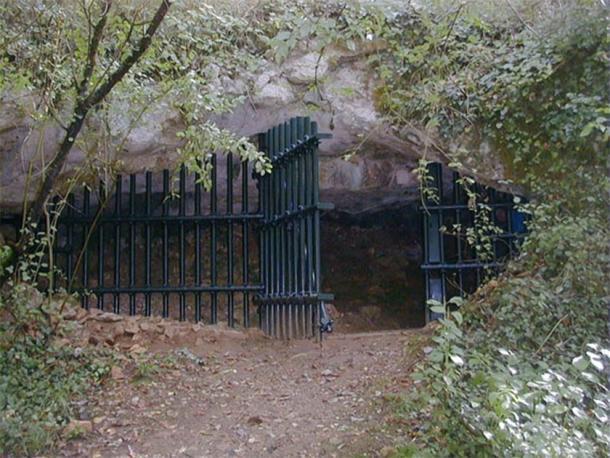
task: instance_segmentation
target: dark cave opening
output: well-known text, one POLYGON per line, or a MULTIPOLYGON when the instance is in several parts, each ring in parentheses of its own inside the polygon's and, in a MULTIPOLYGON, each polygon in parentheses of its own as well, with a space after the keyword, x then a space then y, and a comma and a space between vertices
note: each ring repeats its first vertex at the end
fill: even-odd
POLYGON ((335 329, 339 332, 359 332, 401 329, 424 326, 425 322, 425 284, 420 266, 423 261, 421 219, 416 202, 357 214, 335 211, 324 214, 321 221, 321 240, 323 290, 334 294, 335 298, 330 309, 333 316, 335 329))

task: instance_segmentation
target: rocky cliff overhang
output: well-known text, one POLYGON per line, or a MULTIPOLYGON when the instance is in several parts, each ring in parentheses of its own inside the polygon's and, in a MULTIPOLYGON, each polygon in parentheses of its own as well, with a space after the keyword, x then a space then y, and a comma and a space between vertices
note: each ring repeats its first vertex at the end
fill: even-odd
MULTIPOLYGON (((356 52, 335 48, 325 51, 324 55, 304 50, 295 53, 281 65, 266 61, 257 73, 245 73, 236 79, 218 76, 212 86, 212 90, 243 97, 242 101, 232 112, 211 118, 220 127, 228 129, 240 136, 253 136, 290 117, 308 115, 319 123, 320 131, 332 133, 332 138, 323 140, 320 149, 322 198, 333 200, 338 209, 349 212, 362 212, 417 199, 417 181, 413 172, 419 158, 446 161, 431 139, 415 128, 397 129, 388 124, 375 105, 375 91, 380 83, 374 71, 367 63, 367 55, 375 48, 372 43, 356 52)), ((42 165, 50 161, 64 132, 55 124, 37 125, 30 114, 34 112, 35 98, 30 94, 4 94, 0 106, 0 208, 20 208, 26 193, 31 199, 42 165), (33 179, 27 182, 30 169, 33 179)), ((136 127, 121 141, 120 168, 124 174, 173 167, 181 141, 176 135, 183 127, 180 114, 168 101, 161 101, 147 112, 136 127)), ((482 146, 471 162, 473 172, 482 181, 492 183, 504 178, 500 161, 482 146)), ((74 147, 64 172, 64 177, 84 164, 90 154, 74 147)))

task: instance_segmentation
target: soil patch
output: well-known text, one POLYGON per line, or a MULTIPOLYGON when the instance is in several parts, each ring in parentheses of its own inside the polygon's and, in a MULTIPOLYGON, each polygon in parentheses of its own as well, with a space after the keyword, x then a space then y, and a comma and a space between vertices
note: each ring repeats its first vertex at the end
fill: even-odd
MULTIPOLYGON (((134 366, 132 357, 115 367, 108 380, 83 407, 81 420, 91 422, 92 430, 80 438, 67 442, 59 454, 66 457, 89 456, 95 457, 136 456, 182 457, 265 456, 281 457, 342 456, 382 456, 408 433, 409 426, 396 423, 390 401, 409 387, 409 373, 422 354, 421 346, 429 337, 430 329, 399 331, 370 334, 333 335, 320 344, 310 341, 283 342, 269 339, 256 332, 247 334, 214 326, 202 326, 196 330, 189 324, 138 318, 138 327, 150 322, 158 326, 152 339, 149 329, 140 335, 137 343, 155 361, 134 366), (188 329, 183 336, 167 337, 165 330, 169 326, 188 329)), ((88 318, 81 324, 109 322, 88 318)), ((122 334, 114 345, 121 347, 122 334)))

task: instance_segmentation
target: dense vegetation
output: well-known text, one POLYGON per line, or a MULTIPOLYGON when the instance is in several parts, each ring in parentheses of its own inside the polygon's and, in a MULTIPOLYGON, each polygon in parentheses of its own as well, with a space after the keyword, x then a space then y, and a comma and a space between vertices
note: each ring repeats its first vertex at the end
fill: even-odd
MULTIPOLYGON (((253 147, 204 121, 209 113, 230 110, 241 97, 218 95, 218 78, 256 69, 267 57, 282 62, 302 42, 323 54, 331 44, 354 49, 369 40, 384 44, 368 58, 381 77, 376 91, 378 107, 396 127, 415 125, 437 139, 434 148, 455 167, 475 172, 482 147, 499 153, 510 182, 530 197, 523 210, 531 213, 530 232, 519 259, 462 305, 458 312, 447 312, 435 340, 435 349, 417 373, 418 389, 405 404, 403 413, 422 425, 421 432, 402 452, 441 456, 607 456, 610 451, 609 398, 604 369, 610 356, 607 338, 608 257, 607 169, 610 109, 607 102, 608 38, 604 7, 595 1, 434 2, 433 6, 416 7, 390 2, 345 3, 272 0, 243 4, 237 14, 223 2, 214 6, 181 2, 173 6, 144 57, 91 116, 77 144, 89 155, 86 173, 99 174, 118 166, 121 142, 155 100, 168 99, 181 109, 185 120, 183 162, 205 174, 198 152, 218 147, 240 151, 267 167, 253 147)), ((29 116, 40 123, 69 121, 78 92, 73 79, 85 71, 92 18, 102 12, 87 2, 67 2, 52 8, 45 2, 16 1, 0 6, 0 90, 31 92, 40 100, 29 116)), ((3 337, 3 361, 1 438, 3 447, 30 451, 44 446, 69 415, 64 400, 54 409, 41 411, 39 401, 24 395, 15 376, 36 379, 55 358, 54 369, 74 360, 73 353, 51 354, 50 340, 26 335, 17 345, 3 337), (29 418, 44 425, 45 439, 17 445, 13 406, 26 404, 34 413, 29 418), (17 360, 32 361, 25 376, 11 370, 17 360)), ((140 36, 154 6, 136 1, 113 6, 90 83, 102 81, 140 36)), ((1 311, 19 315, 29 302, 17 294, 20 283, 29 279, 18 276, 4 286, 1 311)), ((14 325, 1 327, 2 336, 14 335, 14 325)), ((432 304, 445 310, 447 304, 432 304)))
MULTIPOLYGON (((34 286, 41 277, 41 250, 46 246, 44 234, 37 234, 30 243, 37 244, 27 257, 22 257, 14 267, 17 273, 12 275, 4 282, 0 296, 0 449, 3 454, 29 455, 52 445, 60 438, 61 431, 73 416, 75 409, 75 401, 103 379, 108 372, 112 356, 110 352, 71 344, 67 338, 71 332, 70 323, 63 320, 63 311, 73 299, 66 296, 44 296, 34 286)), ((0 271, 0 276, 7 276, 7 272, 0 271)))
MULTIPOLYGON (((454 456, 606 456, 610 450, 608 416, 610 401, 603 366, 608 363, 607 319, 608 257, 607 169, 610 109, 607 102, 608 36, 603 11, 597 4, 582 2, 557 4, 552 2, 535 4, 507 17, 481 5, 457 5, 450 10, 415 13, 403 19, 402 26, 390 29, 393 51, 385 68, 386 84, 382 92, 382 106, 397 124, 417 118, 437 132, 445 155, 458 167, 470 163, 468 155, 483 140, 500 153, 513 181, 527 190, 532 202, 524 210, 531 213, 530 233, 521 256, 498 281, 491 282, 454 314, 448 311, 427 364, 416 375, 422 384, 408 410, 422 409, 418 416, 427 425, 420 441, 431 454, 454 456)), ((418 448, 406 448, 406 455, 418 448)))

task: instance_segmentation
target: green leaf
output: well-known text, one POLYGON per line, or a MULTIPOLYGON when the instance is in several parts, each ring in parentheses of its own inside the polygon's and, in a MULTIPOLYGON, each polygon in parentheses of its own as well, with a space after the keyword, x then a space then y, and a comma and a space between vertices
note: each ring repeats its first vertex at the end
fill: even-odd
POLYGON ((446 310, 444 306, 440 305, 436 306, 430 307, 430 311, 434 312, 432 313, 445 314, 446 310))
POLYGON ((589 363, 587 359, 582 356, 578 356, 572 360, 572 363, 578 370, 583 371, 589 366, 589 363))
POLYGON ((586 137, 591 134, 591 133, 597 126, 598 125, 594 122, 590 122, 584 127, 580 133, 579 137, 586 137))
POLYGON ((287 31, 280 31, 275 37, 276 40, 283 41, 288 40, 291 36, 291 32, 287 31))
POLYGON ((449 357, 453 363, 459 366, 463 366, 464 365, 464 361, 460 356, 456 355, 449 355, 449 357))
POLYGON ((457 306, 460 307, 463 305, 464 301, 464 299, 458 296, 453 296, 455 297, 451 297, 448 302, 457 306))

